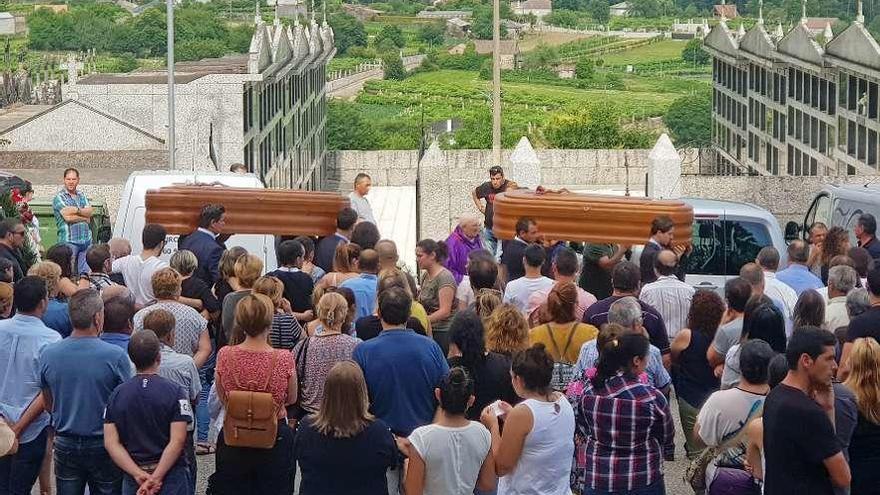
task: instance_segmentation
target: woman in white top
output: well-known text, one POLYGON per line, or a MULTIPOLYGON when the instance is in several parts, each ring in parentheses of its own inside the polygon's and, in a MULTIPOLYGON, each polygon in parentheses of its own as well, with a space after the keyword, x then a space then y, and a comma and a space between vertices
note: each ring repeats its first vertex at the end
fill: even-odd
POLYGON ((476 487, 482 491, 495 490, 494 460, 491 451, 491 434, 482 424, 467 419, 465 413, 474 403, 474 383, 463 367, 454 367, 434 391, 441 406, 434 423, 415 429, 408 438, 410 445, 407 454, 409 460, 405 481, 406 495, 471 495, 476 487))
POLYGON ((574 412, 564 394, 553 391, 550 386, 554 361, 546 351, 543 344, 539 343, 514 355, 512 362, 512 382, 515 392, 524 399, 516 408, 504 403, 498 403, 497 407, 506 417, 503 436, 500 431, 495 406, 490 404, 482 411, 481 420, 492 433, 492 452, 495 462, 495 471, 500 478, 497 495, 571 495, 570 482, 571 463, 561 461, 572 458, 574 450, 574 412))

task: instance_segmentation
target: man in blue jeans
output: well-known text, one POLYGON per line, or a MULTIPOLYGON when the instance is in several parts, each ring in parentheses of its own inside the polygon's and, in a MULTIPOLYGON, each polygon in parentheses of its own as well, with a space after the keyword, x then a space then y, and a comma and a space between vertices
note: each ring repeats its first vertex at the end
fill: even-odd
POLYGON ((128 356, 121 348, 98 339, 103 327, 104 309, 102 298, 95 289, 80 289, 69 300, 70 319, 74 330, 68 338, 46 347, 40 358, 40 381, 47 410, 51 413, 56 435, 54 442, 55 477, 58 495, 83 495, 87 484, 92 495, 104 495, 119 494, 123 476, 104 448, 104 410, 114 389, 133 375, 128 356))
POLYGON ((80 179, 78 170, 74 168, 69 168, 64 171, 64 188, 57 193, 53 200, 53 210, 57 228, 58 242, 68 244, 73 252, 75 275, 89 272, 89 268, 86 262, 86 252, 92 242, 90 226, 93 210, 85 194, 78 190, 80 179))
POLYGON ((48 305, 46 282, 42 278, 30 276, 22 279, 15 285, 14 304, 17 313, 13 318, 0 321, 0 368, 0 417, 11 425, 19 441, 19 448, 16 454, 0 458, 0 494, 24 495, 29 493, 39 473, 46 450, 49 421, 49 415, 35 407, 32 418, 21 420, 29 406, 36 401, 42 404, 39 386, 39 370, 37 360, 46 347, 62 339, 59 333, 43 325, 41 318, 48 305))
POLYGON ((122 495, 135 495, 140 490, 163 495, 188 495, 191 491, 187 462, 182 454, 187 440, 187 426, 193 419, 189 395, 182 386, 158 375, 161 358, 161 343, 153 330, 142 330, 131 337, 127 353, 137 369, 137 375, 119 386, 110 397, 106 410, 104 427, 105 445, 112 459, 125 473, 122 488, 122 495))

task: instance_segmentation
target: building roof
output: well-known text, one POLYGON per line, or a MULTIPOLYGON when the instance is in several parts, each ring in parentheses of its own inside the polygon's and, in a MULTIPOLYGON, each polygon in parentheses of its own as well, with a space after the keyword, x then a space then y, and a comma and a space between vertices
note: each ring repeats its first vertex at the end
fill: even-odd
MULTIPOLYGON (((500 47, 501 55, 514 55, 520 52, 516 40, 500 40, 500 47)), ((482 55, 493 53, 493 40, 475 40, 474 43, 476 53, 482 55)))
POLYGON ((729 19, 732 19, 738 17, 737 4, 723 4, 719 5, 713 5, 713 12, 715 16, 719 17, 723 16, 729 19))
POLYGON ((461 28, 469 27, 472 24, 468 21, 460 18, 451 18, 446 21, 447 23, 455 26, 461 28))
POLYGON ((630 8, 628 2, 624 1, 610 6, 610 9, 619 10, 625 10, 630 8))
MULTIPOLYGON (((226 57, 187 62, 175 63, 175 84, 185 84, 211 74, 248 74, 248 55, 232 55, 226 57)), ((167 71, 163 70, 153 71, 141 71, 137 70, 129 73, 113 73, 91 74, 79 79, 76 84, 94 85, 109 84, 163 84, 167 82, 167 71)))
POLYGON ((551 0, 527 0, 520 4, 519 8, 525 10, 552 10, 551 0))
POLYGON ((816 43, 811 32, 804 24, 799 22, 795 26, 792 30, 787 33, 777 45, 777 52, 801 61, 810 63, 820 67, 824 65, 823 59, 824 49, 816 43))
POLYGON ((804 19, 804 20, 808 29, 812 31, 821 31, 825 29, 826 25, 831 24, 832 26, 840 20, 835 17, 808 17, 804 19))

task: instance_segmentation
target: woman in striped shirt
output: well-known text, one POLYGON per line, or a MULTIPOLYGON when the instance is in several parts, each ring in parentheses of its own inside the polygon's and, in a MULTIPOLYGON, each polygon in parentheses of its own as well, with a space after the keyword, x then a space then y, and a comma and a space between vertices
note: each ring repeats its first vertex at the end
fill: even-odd
POLYGON ((277 277, 269 276, 263 276, 254 283, 253 289, 254 293, 266 295, 272 302, 274 306, 274 311, 269 338, 272 348, 292 350, 299 340, 303 333, 303 329, 295 317, 288 301, 282 297, 284 288, 283 283, 277 277))

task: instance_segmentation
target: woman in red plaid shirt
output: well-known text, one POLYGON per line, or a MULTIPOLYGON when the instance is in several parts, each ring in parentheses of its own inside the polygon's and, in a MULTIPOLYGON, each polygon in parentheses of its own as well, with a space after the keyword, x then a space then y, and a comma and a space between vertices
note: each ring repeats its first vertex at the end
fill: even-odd
POLYGON ((584 459, 576 459, 572 480, 573 489, 584 495, 630 494, 635 495, 665 495, 665 489, 662 467, 664 446, 673 444, 674 426, 668 402, 662 393, 639 379, 646 367, 649 348, 649 338, 638 334, 624 334, 607 342, 600 351, 596 373, 587 383, 575 413, 576 428, 586 436, 586 445, 578 454, 584 459))

